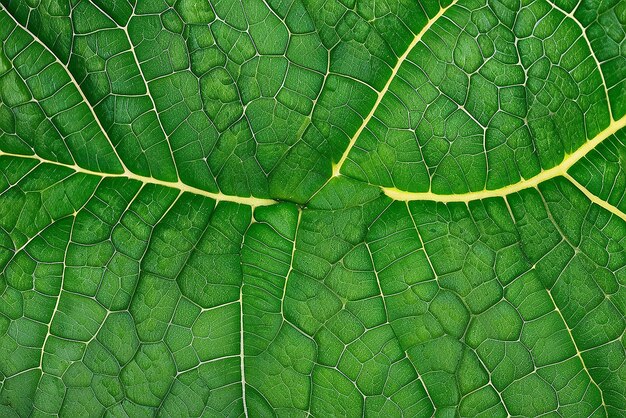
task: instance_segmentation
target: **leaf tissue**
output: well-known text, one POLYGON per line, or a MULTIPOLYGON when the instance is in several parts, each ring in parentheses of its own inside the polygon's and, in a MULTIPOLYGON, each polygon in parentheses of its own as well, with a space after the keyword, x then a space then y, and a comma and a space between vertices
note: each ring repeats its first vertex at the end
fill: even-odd
POLYGON ((163 417, 398 417, 509 416, 618 417, 626 414, 626 0, 0 0, 0 417, 56 416, 163 417))

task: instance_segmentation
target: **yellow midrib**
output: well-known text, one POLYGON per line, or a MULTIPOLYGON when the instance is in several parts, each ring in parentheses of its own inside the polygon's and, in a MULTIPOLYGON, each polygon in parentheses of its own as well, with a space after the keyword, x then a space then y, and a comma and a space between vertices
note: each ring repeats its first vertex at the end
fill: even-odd
POLYGON ((145 184, 153 184, 180 190, 182 192, 187 192, 211 198, 217 201, 225 201, 248 205, 253 207, 270 205, 278 203, 277 200, 252 197, 244 197, 226 194, 219 192, 211 192, 185 184, 181 181, 171 182, 140 175, 130 172, 118 173, 120 174, 98 172, 83 168, 77 165, 71 165, 43 159, 35 155, 30 155, 14 154, 0 151, 0 157, 5 156, 37 160, 42 164, 50 164, 67 168, 79 173, 101 177, 118 177, 127 178, 141 182, 145 184))
POLYGON ((607 128, 602 131, 595 137, 584 144, 571 154, 567 155, 560 164, 552 168, 543 171, 532 177, 499 189, 474 191, 460 194, 438 194, 431 192, 413 192, 403 191, 393 187, 382 187, 383 192, 392 199, 401 201, 424 200, 433 200, 446 203, 451 202, 466 202, 494 197, 503 197, 512 193, 518 192, 524 189, 538 186, 538 184, 550 179, 560 176, 565 176, 570 168, 608 137, 626 126, 626 114, 619 119, 612 121, 607 128))
MULTIPOLYGON (((541 172, 535 176, 501 188, 492 190, 483 190, 459 194, 438 194, 431 192, 409 192, 390 187, 381 187, 382 192, 392 199, 400 201, 429 200, 445 203, 458 202, 467 202, 495 197, 504 197, 528 188, 535 188, 544 181, 560 176, 564 176, 587 196, 593 202, 601 206, 626 221, 626 215, 615 207, 594 195, 572 178, 566 171, 608 137, 626 126, 626 114, 619 119, 611 122, 607 128, 602 131, 595 137, 584 144, 573 153, 569 155, 558 165, 552 168, 541 172)), ((43 159, 36 155, 27 155, 8 153, 0 150, 0 156, 33 159, 43 163, 64 167, 80 173, 102 177, 123 177, 135 180, 143 183, 159 185, 211 198, 217 201, 226 201, 248 205, 254 207, 271 205, 280 202, 276 200, 253 197, 245 197, 225 194, 220 192, 211 192, 185 184, 181 181, 171 182, 140 175, 127 171, 119 174, 98 172, 81 167, 75 164, 71 165, 43 159)))

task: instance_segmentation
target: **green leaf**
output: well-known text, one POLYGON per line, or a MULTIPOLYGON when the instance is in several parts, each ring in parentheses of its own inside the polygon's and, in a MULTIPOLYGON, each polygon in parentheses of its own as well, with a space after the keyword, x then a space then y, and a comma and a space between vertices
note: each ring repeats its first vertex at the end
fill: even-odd
POLYGON ((71 0, 0 0, 0 416, 418 416, 624 416, 626 406, 626 3, 619 0, 421 0, 71 0))

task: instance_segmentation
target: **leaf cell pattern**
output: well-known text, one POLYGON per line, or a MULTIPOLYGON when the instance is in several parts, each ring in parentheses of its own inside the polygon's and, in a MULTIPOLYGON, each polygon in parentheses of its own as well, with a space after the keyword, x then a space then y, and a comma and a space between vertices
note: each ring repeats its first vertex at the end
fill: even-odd
POLYGON ((626 407, 626 4, 622 0, 71 0, 2 0, 0 8, 0 416, 322 416, 624 416, 626 407))

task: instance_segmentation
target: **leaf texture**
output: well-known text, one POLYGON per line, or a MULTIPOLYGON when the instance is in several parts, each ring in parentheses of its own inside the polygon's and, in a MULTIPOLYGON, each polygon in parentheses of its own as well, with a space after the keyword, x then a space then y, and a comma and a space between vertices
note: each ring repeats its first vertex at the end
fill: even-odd
POLYGON ((624 416, 626 402, 626 3, 619 0, 203 0, 0 0, 0 416, 251 416, 355 417, 370 416, 624 416))

